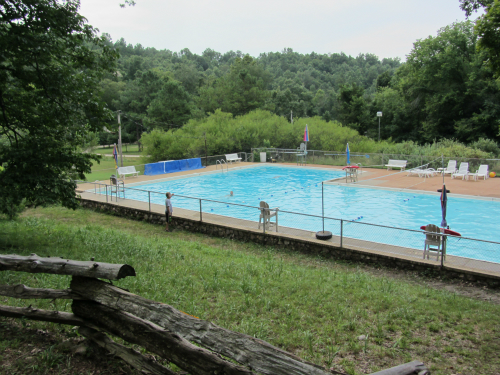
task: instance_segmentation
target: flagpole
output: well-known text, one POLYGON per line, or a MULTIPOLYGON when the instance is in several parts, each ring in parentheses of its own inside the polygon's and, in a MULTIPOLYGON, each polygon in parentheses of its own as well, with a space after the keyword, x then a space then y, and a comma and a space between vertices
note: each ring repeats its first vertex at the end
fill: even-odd
POLYGON ((445 184, 444 177, 444 173, 445 175, 444 170, 444 157, 442 153, 442 173, 443 181, 443 185, 445 184))

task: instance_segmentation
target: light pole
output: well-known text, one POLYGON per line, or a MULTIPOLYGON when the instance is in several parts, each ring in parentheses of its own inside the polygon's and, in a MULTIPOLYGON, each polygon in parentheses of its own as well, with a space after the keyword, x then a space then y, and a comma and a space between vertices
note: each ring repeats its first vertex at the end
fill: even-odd
POLYGON ((378 141, 380 142, 380 119, 382 116, 382 112, 377 112, 377 116, 379 119, 378 137, 378 141))
POLYGON ((122 148, 121 130, 121 117, 120 119, 121 112, 122 111, 118 110, 118 116, 119 132, 119 136, 118 143, 119 147, 120 161, 121 167, 123 167, 123 163, 122 148))

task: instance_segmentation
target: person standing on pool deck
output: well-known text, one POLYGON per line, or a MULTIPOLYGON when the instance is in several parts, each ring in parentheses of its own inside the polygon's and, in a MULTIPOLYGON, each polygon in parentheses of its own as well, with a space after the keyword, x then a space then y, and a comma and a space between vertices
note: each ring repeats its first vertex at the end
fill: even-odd
POLYGON ((170 232, 172 231, 170 230, 169 229, 169 223, 171 220, 173 212, 173 207, 171 201, 171 197, 175 195, 168 192, 167 191, 166 195, 165 205, 166 207, 165 211, 166 219, 166 226, 165 231, 170 232))

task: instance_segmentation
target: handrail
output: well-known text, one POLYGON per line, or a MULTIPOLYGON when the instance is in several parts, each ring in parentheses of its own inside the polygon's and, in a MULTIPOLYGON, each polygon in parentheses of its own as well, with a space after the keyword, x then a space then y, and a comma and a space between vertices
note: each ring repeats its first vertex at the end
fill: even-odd
POLYGON ((217 160, 216 163, 216 170, 218 169, 217 165, 220 164, 221 166, 221 170, 223 173, 223 165, 222 163, 226 164, 226 168, 228 172, 228 166, 225 160, 223 159, 220 160, 217 160))
POLYGON ((224 162, 225 165, 226 163, 226 170, 228 173, 228 166, 227 162, 223 159, 221 159, 221 166, 223 170, 222 162, 224 162))
MULTIPOLYGON (((421 229, 412 229, 395 227, 378 224, 354 221, 355 220, 342 219, 325 216, 316 215, 283 210, 279 209, 281 214, 289 214, 317 218, 323 218, 329 220, 340 221, 346 224, 352 223, 358 225, 398 230, 417 233, 427 233, 421 229)), ((197 200, 234 206, 253 208, 257 210, 261 209, 260 207, 223 201, 213 200, 214 199, 199 198, 176 194, 176 197, 197 200)), ((500 244, 500 242, 461 236, 460 237, 448 234, 436 233, 432 232, 432 233, 443 237, 454 238, 458 238, 461 240, 470 240, 485 243, 500 244)), ((99 185, 99 192, 102 186, 105 187, 107 192, 107 186, 112 186, 105 183, 80 181, 76 180, 74 181, 96 185, 99 185)), ((147 192, 155 194, 164 194, 159 192, 127 187, 125 185, 125 189, 144 192, 147 192)), ((94 187, 94 192, 97 190, 94 187)), ((97 194, 103 194, 102 192, 97 194)), ((108 195, 106 191, 106 196, 108 195)))

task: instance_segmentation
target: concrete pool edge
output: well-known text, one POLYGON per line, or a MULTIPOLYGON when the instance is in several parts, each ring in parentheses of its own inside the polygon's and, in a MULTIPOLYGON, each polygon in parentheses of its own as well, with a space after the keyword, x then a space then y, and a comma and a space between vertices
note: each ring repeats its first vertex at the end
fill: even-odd
MULTIPOLYGON (((440 196, 442 194, 439 192, 403 188, 381 187, 382 186, 365 185, 358 183, 354 182, 350 184, 339 183, 332 180, 324 183, 326 185, 347 187, 348 188, 358 188, 380 190, 398 192, 407 192, 412 194, 440 196)), ((448 197, 452 196, 453 197, 467 199, 471 199, 489 201, 493 201, 500 202, 500 198, 492 197, 487 197, 475 195, 467 195, 461 194, 447 193, 448 197)))

